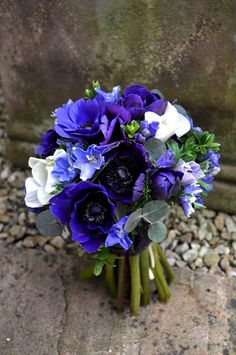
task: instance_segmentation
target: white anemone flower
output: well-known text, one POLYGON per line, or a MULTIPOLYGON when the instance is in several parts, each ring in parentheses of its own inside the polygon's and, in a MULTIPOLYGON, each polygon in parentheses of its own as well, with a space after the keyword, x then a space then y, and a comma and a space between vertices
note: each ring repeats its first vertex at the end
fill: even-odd
POLYGON ((55 159, 66 155, 66 153, 63 149, 59 149, 55 151, 54 156, 50 156, 45 159, 39 159, 34 157, 30 157, 28 164, 32 171, 32 177, 27 178, 25 182, 26 195, 25 198, 25 203, 28 207, 33 208, 38 208, 48 204, 50 199, 53 197, 51 193, 55 190, 54 184, 60 183, 57 178, 51 174, 54 167, 54 163, 55 159))
POLYGON ((182 137, 185 134, 190 130, 191 126, 189 120, 183 115, 178 112, 174 105, 169 102, 168 101, 165 113, 161 116, 153 112, 149 111, 145 113, 145 119, 149 124, 153 122, 159 122, 159 126, 156 132, 155 137, 162 141, 162 142, 166 142, 172 135, 176 134, 178 138, 182 137))

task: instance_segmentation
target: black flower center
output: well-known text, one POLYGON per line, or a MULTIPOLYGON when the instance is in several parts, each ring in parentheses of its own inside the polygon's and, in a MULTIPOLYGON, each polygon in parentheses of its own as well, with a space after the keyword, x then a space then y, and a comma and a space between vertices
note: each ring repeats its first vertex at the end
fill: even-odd
POLYGON ((104 222, 107 211, 107 208, 100 203, 101 202, 87 201, 84 207, 83 218, 83 220, 87 223, 101 224, 104 222))
POLYGON ((116 159, 109 164, 109 169, 108 167, 107 171, 104 176, 106 185, 112 190, 117 193, 120 194, 125 194, 131 192, 133 188, 135 180, 136 180, 137 176, 137 168, 133 161, 130 160, 126 157, 122 157, 116 159))

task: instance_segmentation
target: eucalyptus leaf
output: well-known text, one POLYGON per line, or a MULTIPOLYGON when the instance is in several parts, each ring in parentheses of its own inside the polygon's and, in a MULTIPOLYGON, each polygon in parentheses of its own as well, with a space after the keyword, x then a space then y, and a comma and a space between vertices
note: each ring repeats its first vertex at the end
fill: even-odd
POLYGON ((138 225, 140 221, 142 218, 142 210, 141 208, 130 214, 128 219, 124 227, 125 230, 129 233, 133 231, 138 225))
POLYGON ((159 96, 160 98, 164 98, 164 96, 161 91, 157 89, 154 89, 150 91, 152 92, 152 93, 159 96))
POLYGON ((164 217, 168 210, 168 205, 166 202, 159 200, 153 200, 144 205, 143 209, 142 210, 142 218, 146 220, 147 222, 154 223, 161 219, 163 217, 164 217))
POLYGON ((164 143, 160 140, 156 138, 151 138, 144 143, 144 147, 148 154, 149 154, 149 158, 153 164, 156 164, 156 162, 160 157, 162 154, 166 149, 166 147, 164 143))
POLYGON ((153 241, 154 242, 160 242, 166 237, 167 233, 167 229, 165 225, 161 222, 156 222, 149 227, 148 231, 148 235, 149 239, 153 241))
POLYGON ((174 106, 180 114, 181 114, 186 117, 187 115, 188 117, 188 114, 186 110, 181 105, 175 104, 174 105, 174 106))
POLYGON ((99 259, 97 259, 95 264, 93 272, 95 276, 99 276, 102 272, 103 268, 105 264, 105 260, 99 259))
POLYGON ((115 215, 118 221, 124 217, 125 216, 126 216, 128 208, 128 206, 122 203, 119 203, 118 201, 117 206, 115 210, 115 215))
POLYGON ((51 237, 61 235, 63 230, 61 225, 58 221, 51 213, 49 209, 46 210, 41 212, 37 215, 36 222, 36 226, 40 233, 45 236, 47 237, 51 237))

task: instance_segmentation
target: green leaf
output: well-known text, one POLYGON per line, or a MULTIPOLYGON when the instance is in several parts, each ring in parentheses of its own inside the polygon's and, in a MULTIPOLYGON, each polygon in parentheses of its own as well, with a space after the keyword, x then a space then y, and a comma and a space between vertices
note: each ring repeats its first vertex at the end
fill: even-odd
POLYGON ((174 106, 180 114, 181 114, 186 117, 187 115, 188 117, 188 114, 186 110, 181 105, 175 104, 174 105, 174 106))
POLYGON ((154 242, 160 242, 166 237, 167 233, 167 229, 165 225, 161 222, 156 222, 156 223, 151 225, 148 230, 148 235, 149 239, 153 241, 154 242))
POLYGON ((103 260, 97 259, 95 264, 93 272, 95 276, 99 276, 102 272, 103 268, 105 264, 105 260, 103 260))
POLYGON ((194 202, 193 204, 195 209, 202 209, 206 208, 206 206, 200 203, 194 202))
POLYGON ((115 215, 118 221, 124 217, 125 216, 126 216, 128 208, 128 206, 122 203, 119 203, 118 201, 117 206, 115 210, 115 215))
POLYGON ((165 98, 161 91, 157 89, 155 89, 151 90, 152 93, 160 97, 161 98, 165 98))
POLYGON ((106 261, 109 255, 109 251, 108 249, 104 247, 99 253, 96 260, 93 272, 95 276, 99 276, 102 272, 103 268, 106 263, 106 261))
POLYGON ((94 98, 97 94, 96 88, 100 88, 100 85, 98 81, 93 81, 92 84, 92 88, 90 89, 86 89, 84 93, 85 99, 90 99, 94 98))
POLYGON ((47 237, 51 237, 61 235, 63 230, 61 225, 58 221, 51 213, 49 209, 46 210, 41 212, 37 215, 36 220, 36 226, 40 233, 45 236, 47 237))
POLYGON ((133 138, 134 134, 137 133, 140 129, 140 125, 137 120, 132 120, 130 124, 128 125, 121 125, 121 127, 125 132, 128 136, 129 138, 133 138))
POLYGON ((168 210, 168 205, 166 202, 159 200, 153 200, 144 205, 141 215, 143 219, 150 223, 155 223, 163 217, 164 217, 168 210))
POLYGON ((181 154, 182 151, 177 142, 171 139, 167 143, 168 149, 172 151, 175 155, 175 162, 177 163, 179 161, 181 154))
POLYGON ((148 154, 149 154, 149 158, 153 164, 156 164, 156 162, 160 157, 162 154, 166 149, 166 147, 164 143, 163 142, 156 138, 151 138, 144 143, 144 147, 148 154))
POLYGON ((138 225, 140 222, 142 218, 141 212, 142 214, 142 209, 140 208, 134 212, 131 214, 130 214, 128 219, 124 227, 125 230, 129 233, 133 231, 138 225))

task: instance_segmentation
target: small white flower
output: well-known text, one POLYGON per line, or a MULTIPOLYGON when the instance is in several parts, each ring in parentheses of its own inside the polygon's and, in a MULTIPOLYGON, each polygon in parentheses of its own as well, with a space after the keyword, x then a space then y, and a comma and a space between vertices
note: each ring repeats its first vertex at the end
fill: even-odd
POLYGON ((149 111, 145 113, 145 119, 149 124, 153 122, 159 122, 159 126, 155 135, 155 137, 159 139, 163 142, 166 142, 172 135, 176 134, 179 139, 181 137, 189 131, 191 127, 188 119, 177 111, 177 109, 168 101, 165 113, 161 116, 153 112, 149 111))
POLYGON ((38 208, 48 204, 50 199, 52 197, 51 193, 55 190, 54 185, 59 183, 56 177, 51 174, 53 170, 54 164, 55 159, 61 156, 65 156, 66 152, 62 149, 55 150, 54 156, 50 156, 45 159, 41 159, 30 157, 28 164, 32 171, 32 177, 27 178, 25 182, 26 193, 25 200, 25 204, 29 207, 34 208, 38 208))

